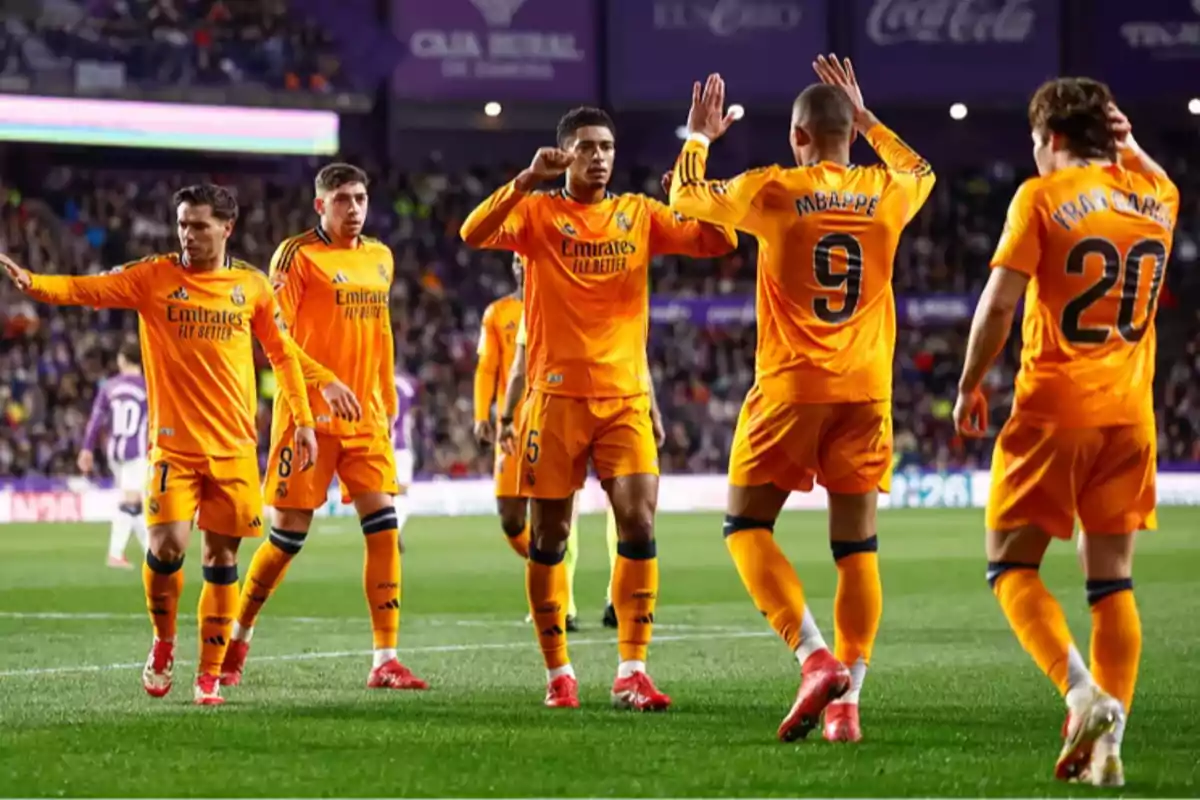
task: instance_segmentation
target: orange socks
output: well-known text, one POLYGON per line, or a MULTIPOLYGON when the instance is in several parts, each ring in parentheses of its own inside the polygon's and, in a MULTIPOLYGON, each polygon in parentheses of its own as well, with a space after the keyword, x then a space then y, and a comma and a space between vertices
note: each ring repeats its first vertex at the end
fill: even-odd
POLYGON ((239 605, 235 638, 242 639, 251 631, 263 606, 284 578, 293 558, 300 551, 306 538, 306 533, 287 531, 272 527, 269 539, 256 550, 242 589, 239 605))
POLYGON ((851 670, 853 679, 850 696, 844 699, 848 702, 857 702, 859 690, 869 664, 883 609, 882 588, 879 570, 877 536, 863 541, 846 542, 834 541, 831 545, 838 573, 838 581, 834 605, 835 633, 835 657, 851 670))
POLYGON ((569 589, 563 560, 565 553, 546 553, 531 545, 526 568, 526 583, 527 595, 540 646, 547 670, 557 670, 569 665, 565 627, 569 589))
POLYGON ((504 530, 506 541, 516 554, 523 559, 529 558, 530 534, 530 528, 527 521, 522 530, 514 534, 509 532, 507 529, 504 530))
POLYGON ((791 650, 796 651, 801 642, 801 630, 805 609, 805 598, 802 585, 791 563, 775 542, 772 532, 764 523, 739 517, 725 517, 725 542, 741 578, 756 606, 791 650))
POLYGON ((162 562, 147 550, 142 569, 142 575, 148 613, 157 639, 173 641, 176 637, 178 606, 183 587, 182 558, 175 562, 162 562))
POLYGON ((618 639, 619 657, 621 661, 645 662, 652 634, 659 584, 659 572, 657 558, 656 543, 653 539, 645 544, 617 542, 617 558, 612 577, 612 601, 618 622, 618 639))
POLYGON ((204 581, 199 602, 198 611, 200 642, 200 658, 199 673, 208 675, 219 676, 233 625, 233 616, 238 604, 237 565, 229 566, 203 566, 204 581))
POLYGON ((988 577, 1006 617, 1021 644, 1064 696, 1069 688, 1068 665, 1074 646, 1061 606, 1045 587, 1035 565, 995 562, 988 562, 988 577))
POLYGON ((1087 581, 1088 600, 1091 606, 1092 628, 1090 661, 1092 673, 1097 684, 1102 690, 1119 700, 1128 712, 1134 696, 1142 644, 1142 631, 1131 579, 1105 581, 1087 581))
POLYGON ((394 508, 385 508, 361 518, 361 524, 366 546, 364 565, 364 589, 371 617, 375 650, 394 650, 397 646, 400 614, 401 558, 399 547, 398 519, 394 508))

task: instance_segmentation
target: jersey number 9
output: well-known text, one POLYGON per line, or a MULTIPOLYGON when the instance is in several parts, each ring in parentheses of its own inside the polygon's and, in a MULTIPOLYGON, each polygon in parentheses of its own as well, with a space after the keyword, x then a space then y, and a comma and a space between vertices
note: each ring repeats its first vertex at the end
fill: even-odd
POLYGON ((820 287, 834 291, 845 291, 838 308, 834 308, 830 297, 818 297, 813 299, 813 311, 816 317, 826 323, 837 324, 846 322, 856 311, 861 295, 863 263, 863 254, 861 245, 855 237, 846 233, 837 232, 824 235, 816 244, 814 250, 814 275, 820 287), (845 256, 845 272, 834 272, 832 265, 832 254, 833 250, 841 250, 845 256))

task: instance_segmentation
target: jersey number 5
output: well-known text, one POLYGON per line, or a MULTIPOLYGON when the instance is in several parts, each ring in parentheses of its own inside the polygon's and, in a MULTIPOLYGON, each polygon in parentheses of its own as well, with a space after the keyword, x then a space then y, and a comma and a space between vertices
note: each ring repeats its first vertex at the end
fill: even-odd
POLYGON ((1087 238, 1075 245, 1069 253, 1066 262, 1067 275, 1082 275, 1085 270, 1085 262, 1088 256, 1099 256, 1103 262, 1104 270, 1101 279, 1063 306, 1060 325, 1066 340, 1073 344, 1103 344, 1108 340, 1114 327, 1125 341, 1135 343, 1142 338, 1155 313, 1158 296, 1164 275, 1167 256, 1166 246, 1161 241, 1149 239, 1137 241, 1124 256, 1110 240, 1098 238, 1087 238), (1120 281, 1121 293, 1116 319, 1107 324, 1084 327, 1080 319, 1085 311, 1104 297, 1120 281), (1155 259, 1145 319, 1140 327, 1134 323, 1135 305, 1139 292, 1142 263, 1145 258, 1155 259))
POLYGON ((839 308, 834 309, 830 298, 818 297, 813 299, 813 311, 817 318, 827 323, 838 324, 845 322, 853 315, 858 306, 861 295, 863 256, 861 244, 853 235, 838 232, 825 235, 816 244, 814 250, 814 270, 815 278, 822 288, 844 292, 839 308), (832 254, 833 250, 841 250, 845 256, 845 272, 834 272, 832 266, 832 254))

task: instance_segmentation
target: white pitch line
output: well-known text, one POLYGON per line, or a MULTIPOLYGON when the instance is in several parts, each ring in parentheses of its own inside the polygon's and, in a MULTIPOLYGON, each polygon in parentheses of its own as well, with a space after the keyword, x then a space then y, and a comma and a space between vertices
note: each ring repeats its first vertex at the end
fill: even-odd
MULTIPOLYGON (((145 664, 129 662, 116 664, 63 666, 0 671, 0 678, 25 677, 59 674, 99 672, 139 669, 145 664)), ((447 653, 498 650, 529 649, 535 646, 531 643, 521 642, 422 646, 398 649, 402 653, 447 653)), ((655 637, 653 641, 657 643, 770 637, 776 635, 769 631, 730 631, 724 632, 669 635, 655 637)), ((365 656, 373 654, 373 650, 354 650, 301 653, 255 657, 253 662, 303 661, 365 656)), ((568 641, 571 646, 611 645, 612 639, 577 639, 568 641)), ((177 664, 183 665, 195 663, 187 660, 177 660, 177 664)))

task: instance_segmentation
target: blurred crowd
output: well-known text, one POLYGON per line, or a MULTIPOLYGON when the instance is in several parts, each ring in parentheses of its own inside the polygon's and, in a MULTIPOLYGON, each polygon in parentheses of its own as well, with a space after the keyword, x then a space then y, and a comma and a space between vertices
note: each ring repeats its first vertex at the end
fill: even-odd
POLYGON ((345 86, 336 46, 324 29, 289 6, 288 0, 55 0, 39 4, 39 12, 29 19, 7 14, 0 24, 0 74, 32 74, 74 69, 76 65, 89 65, 90 77, 76 76, 76 80, 100 82, 115 80, 130 86, 191 86, 258 85, 266 88, 325 92, 345 86), (114 79, 104 70, 114 64, 124 74, 114 79))
MULTIPOLYGON (((471 251, 456 236, 463 217, 506 175, 480 171, 450 172, 431 162, 422 171, 390 173, 364 162, 374 179, 368 230, 393 248, 397 268, 391 299, 399 362, 418 379, 421 389, 415 420, 417 469, 425 475, 458 476, 490 474, 492 456, 472 440, 472 380, 480 318, 486 303, 514 289, 507 254, 471 251)), ((304 164, 272 175, 213 175, 85 170, 61 166, 46 174, 31 198, 0 180, 0 247, 39 272, 90 274, 149 253, 176 250, 169 197, 180 184, 205 179, 236 187, 243 213, 230 248, 236 255, 266 267, 277 242, 315 224, 309 179, 316 165, 304 164)), ((12 377, 0 386, 0 475, 70 475, 96 382, 110 370, 118 342, 137 333, 132 313, 52 308, 29 303, 7 286, 0 288, 0 373, 12 377)), ((650 345, 652 372, 669 434, 660 459, 664 472, 723 472, 740 403, 753 380, 754 326, 654 325, 650 345)), ((1009 199, 1022 175, 1003 163, 941 177, 931 199, 906 232, 895 264, 897 294, 976 293, 981 288, 1009 199)), ((938 326, 900 326, 895 363, 895 428, 898 465, 948 469, 987 466, 991 441, 963 441, 955 434, 950 418, 969 320, 938 326)), ((1158 396, 1163 461, 1200 463, 1200 277, 1196 273, 1200 172, 1181 162, 1170 165, 1187 198, 1161 303, 1158 396)), ((660 258, 652 268, 652 292, 669 296, 752 295, 754 283, 753 243, 745 240, 735 254, 715 260, 660 258)), ((1018 343, 1015 339, 988 379, 996 424, 1002 423, 1011 399, 1018 343)), ((660 195, 657 169, 646 168, 620 175, 617 187, 660 195)), ((259 404, 264 447, 271 404, 259 404)))

